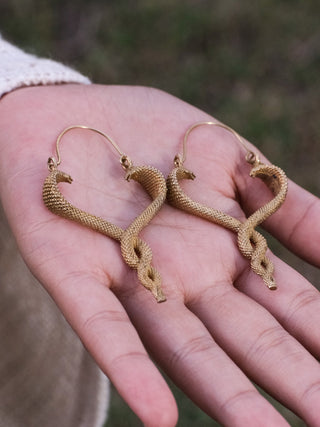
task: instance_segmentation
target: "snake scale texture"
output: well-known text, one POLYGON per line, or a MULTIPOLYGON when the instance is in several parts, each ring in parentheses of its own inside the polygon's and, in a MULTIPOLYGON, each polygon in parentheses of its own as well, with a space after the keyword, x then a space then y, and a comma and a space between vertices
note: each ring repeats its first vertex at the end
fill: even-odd
POLYGON ((48 209, 55 214, 67 219, 74 221, 82 225, 120 242, 122 255, 126 263, 131 267, 137 270, 138 277, 142 285, 152 293, 159 303, 166 300, 161 287, 161 278, 159 272, 151 265, 152 259, 152 252, 149 246, 142 240, 138 237, 138 233, 150 222, 160 209, 166 198, 166 183, 165 179, 160 171, 150 166, 131 166, 127 169, 126 178, 128 180, 132 179, 139 182, 153 200, 151 204, 136 218, 127 229, 123 229, 99 217, 86 212, 74 206, 69 202, 65 198, 60 191, 57 184, 61 182, 73 183, 71 176, 55 168, 51 168, 50 172, 45 181, 43 187, 43 200, 48 209))

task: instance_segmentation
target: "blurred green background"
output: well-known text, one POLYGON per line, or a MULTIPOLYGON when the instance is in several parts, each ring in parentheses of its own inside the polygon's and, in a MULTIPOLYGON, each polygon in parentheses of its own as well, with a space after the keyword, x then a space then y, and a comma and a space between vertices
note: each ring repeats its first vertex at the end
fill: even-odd
MULTIPOLYGON (((33 53, 62 61, 78 69, 97 83, 147 85, 167 91, 199 107, 234 128, 257 145, 272 161, 286 170, 289 176, 315 194, 320 195, 320 128, 319 124, 320 96, 320 2, 315 0, 302 1, 294 0, 220 0, 216 1, 198 0, 141 0, 135 1, 113 0, 23 0, 0 0, 0 30, 4 37, 33 53)), ((218 425, 199 410, 178 390, 171 384, 178 401, 181 427, 202 427, 218 425)), ((142 425, 121 400, 114 390, 108 427, 134 427, 142 425)), ((317 286, 320 282, 319 270, 305 264, 273 241, 273 249, 284 259, 304 274, 317 286)), ((289 411, 274 402, 293 427, 305 425, 289 411)))

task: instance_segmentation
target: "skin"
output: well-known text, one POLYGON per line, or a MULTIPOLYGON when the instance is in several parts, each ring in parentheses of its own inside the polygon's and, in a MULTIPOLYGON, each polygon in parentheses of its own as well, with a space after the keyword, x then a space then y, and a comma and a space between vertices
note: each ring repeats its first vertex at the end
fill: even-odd
MULTIPOLYGON (((55 154, 55 139, 64 128, 73 124, 93 126, 109 134, 136 165, 148 164, 157 167, 166 175, 170 172, 175 154, 180 151, 182 134, 194 122, 212 119, 205 113, 167 94, 150 88, 69 85, 23 88, 6 95, 0 102, 0 190, 1 200, 22 254, 28 266, 53 298, 86 347, 129 405, 147 427, 167 427, 176 425, 178 414, 173 396, 150 356, 204 410, 223 425, 239 427, 283 427, 289 425, 250 383, 250 378, 295 412, 310 426, 319 426, 320 368, 317 359, 320 355, 320 294, 305 278, 268 251, 275 266, 275 277, 279 287, 277 291, 269 291, 238 251, 235 233, 166 205, 140 235, 153 249, 153 264, 161 274, 167 302, 160 304, 138 283, 135 272, 124 265, 117 242, 65 219, 55 216, 45 208, 41 197, 42 185, 47 173, 46 159, 55 154)), ((98 135, 81 130, 68 133, 61 142, 62 170, 73 177, 74 182, 60 187, 66 198, 75 205, 125 228, 150 202, 142 188, 135 182, 126 182, 114 148, 98 135)), ((270 192, 260 180, 249 178, 250 167, 245 161, 243 148, 223 128, 200 128, 189 137, 186 166, 198 175, 195 181, 181 184, 191 198, 221 210, 241 220, 271 198, 270 192)), ((320 267, 320 200, 290 181, 287 199, 281 209, 266 221, 265 227, 290 249, 307 261, 320 267)))

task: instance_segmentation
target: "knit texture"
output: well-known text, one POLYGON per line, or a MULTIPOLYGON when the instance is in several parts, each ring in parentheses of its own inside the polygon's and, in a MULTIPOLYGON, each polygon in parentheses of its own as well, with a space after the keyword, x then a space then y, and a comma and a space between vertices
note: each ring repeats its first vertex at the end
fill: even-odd
POLYGON ((74 70, 55 61, 48 59, 37 58, 36 56, 26 53, 4 40, 0 37, 0 97, 9 92, 20 87, 40 85, 44 85, 64 83, 76 83, 89 84, 90 80, 74 70))

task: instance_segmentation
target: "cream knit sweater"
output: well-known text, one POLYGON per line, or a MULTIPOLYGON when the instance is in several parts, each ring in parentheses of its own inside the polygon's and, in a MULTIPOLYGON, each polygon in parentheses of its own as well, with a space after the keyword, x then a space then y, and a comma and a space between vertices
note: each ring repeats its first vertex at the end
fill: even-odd
MULTIPOLYGON (((105 422, 109 396, 109 383, 84 348, 79 340, 42 287, 38 284, 26 267, 19 254, 0 205, 0 427, 101 427, 105 422)), ((48 59, 41 59, 24 52, 5 41, 0 37, 0 96, 20 87, 31 85, 67 83, 75 83, 90 84, 89 80, 77 72, 63 65, 48 59)))
POLYGON ((41 85, 64 83, 76 83, 89 84, 90 80, 79 73, 61 64, 49 59, 43 59, 26 53, 4 40, 0 37, 0 97, 4 94, 20 87, 34 85, 41 85))

